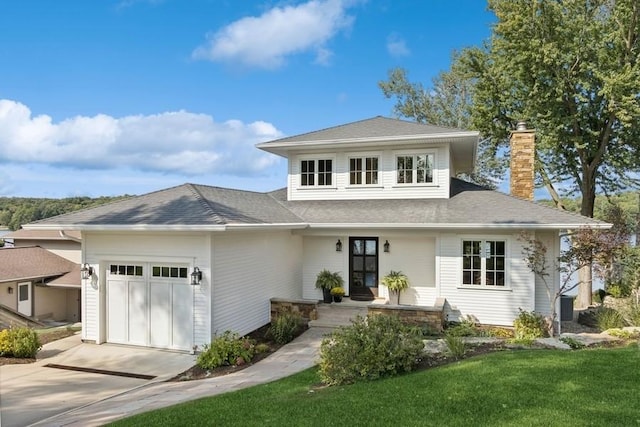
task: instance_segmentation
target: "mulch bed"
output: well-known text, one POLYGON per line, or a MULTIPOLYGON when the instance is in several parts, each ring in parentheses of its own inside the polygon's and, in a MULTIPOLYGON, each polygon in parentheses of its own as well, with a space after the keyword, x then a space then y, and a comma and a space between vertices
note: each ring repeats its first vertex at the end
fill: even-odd
MULTIPOLYGON (((256 354, 250 362, 242 365, 223 366, 210 370, 203 369, 196 365, 167 381, 171 382, 188 381, 216 377, 225 375, 240 371, 264 359, 282 347, 282 344, 278 344, 270 340, 267 335, 270 323, 246 335, 257 344, 264 344, 268 346, 268 350, 262 353, 256 354)), ((300 330, 300 335, 307 328, 300 330)))

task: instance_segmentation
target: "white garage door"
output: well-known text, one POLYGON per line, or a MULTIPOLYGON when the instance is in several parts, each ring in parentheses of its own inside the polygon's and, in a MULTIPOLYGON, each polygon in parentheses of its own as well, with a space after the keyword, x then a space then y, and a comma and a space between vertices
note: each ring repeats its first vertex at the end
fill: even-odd
POLYGON ((193 292, 188 277, 188 270, 187 266, 144 263, 110 263, 107 270, 107 342, 184 350, 190 350, 192 345, 193 329, 193 292))

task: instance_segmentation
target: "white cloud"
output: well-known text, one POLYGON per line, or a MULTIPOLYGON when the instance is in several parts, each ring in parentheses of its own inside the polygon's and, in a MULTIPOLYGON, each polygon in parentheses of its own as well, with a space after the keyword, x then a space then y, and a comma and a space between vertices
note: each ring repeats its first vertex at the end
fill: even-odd
POLYGON ((310 51, 315 52, 317 63, 325 65, 332 54, 326 47, 326 43, 341 31, 351 28, 354 18, 347 14, 347 8, 354 3, 347 0, 313 0, 296 6, 275 7, 256 17, 245 17, 230 24, 214 33, 207 35, 207 42, 193 51, 193 58, 198 59, 234 63, 250 67, 274 69, 283 65, 287 56, 310 51))
POLYGON ((259 121, 248 124, 235 119, 220 123, 208 115, 191 113, 186 111, 167 112, 154 115, 141 115, 116 118, 102 114, 92 117, 78 116, 54 123, 48 115, 32 116, 28 106, 11 100, 0 99, 0 162, 25 163, 35 163, 86 169, 107 169, 124 168, 163 173, 178 173, 187 175, 222 174, 241 176, 266 174, 270 168, 279 162, 277 157, 254 148, 256 143, 281 137, 282 133, 270 123, 259 121))
POLYGON ((390 55, 396 57, 407 56, 411 53, 407 46, 405 41, 400 35, 396 33, 391 33, 387 38, 387 50, 390 55))

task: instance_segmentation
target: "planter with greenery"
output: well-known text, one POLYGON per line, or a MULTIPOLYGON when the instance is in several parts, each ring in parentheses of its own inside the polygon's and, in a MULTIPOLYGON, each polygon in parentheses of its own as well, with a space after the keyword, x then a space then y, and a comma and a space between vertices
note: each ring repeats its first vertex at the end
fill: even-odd
POLYGON ((381 283, 388 288, 389 292, 389 297, 391 301, 392 297, 392 294, 395 295, 396 304, 400 304, 400 292, 405 289, 409 287, 408 277, 400 271, 395 271, 391 270, 389 273, 382 278, 381 283))
POLYGON ((332 272, 326 269, 317 274, 316 283, 316 288, 322 289, 323 293, 323 303, 331 303, 333 299, 331 293, 331 289, 338 287, 343 287, 344 281, 339 272, 332 272))
POLYGON ((345 289, 339 286, 331 289, 330 292, 333 297, 333 302, 334 302, 338 303, 342 301, 343 296, 345 295, 345 289))

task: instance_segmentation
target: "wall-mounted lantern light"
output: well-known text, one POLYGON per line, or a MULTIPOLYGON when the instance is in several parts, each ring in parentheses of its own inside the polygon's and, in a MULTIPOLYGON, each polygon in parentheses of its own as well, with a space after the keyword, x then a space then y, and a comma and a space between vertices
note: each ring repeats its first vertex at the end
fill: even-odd
POLYGON ((13 287, 9 286, 7 289, 8 293, 9 294, 13 294, 13 287))
POLYGON ((337 241, 335 246, 336 248, 336 252, 341 252, 342 250, 342 243, 340 239, 337 240, 339 241, 337 241))
POLYGON ((385 253, 389 253, 390 251, 390 244, 387 239, 382 247, 384 247, 384 251, 385 253))
POLYGON ((194 269, 192 273, 191 274, 191 285, 198 285, 201 283, 202 277, 202 273, 199 269, 198 267, 194 267, 194 269))
POLYGON ((94 272, 92 267, 89 264, 85 263, 82 267, 80 271, 81 271, 81 278, 85 280, 86 280, 92 277, 93 273, 94 272))

